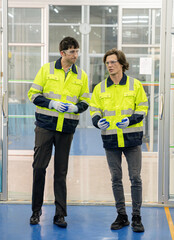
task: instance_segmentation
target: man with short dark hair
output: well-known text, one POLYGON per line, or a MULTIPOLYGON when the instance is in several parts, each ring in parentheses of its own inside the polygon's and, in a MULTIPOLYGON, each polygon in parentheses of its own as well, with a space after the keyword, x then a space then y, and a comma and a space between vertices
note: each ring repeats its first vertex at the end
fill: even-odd
POLYGON ((112 179, 112 186, 118 215, 115 221, 111 225, 111 229, 116 230, 129 225, 128 215, 126 214, 125 201, 122 180, 122 169, 121 165, 122 159, 122 153, 124 153, 128 164, 128 168, 131 185, 132 207, 132 227, 135 232, 144 232, 144 227, 141 221, 140 209, 142 202, 142 183, 140 174, 141 170, 142 153, 141 148, 143 133, 143 119, 147 113, 148 107, 147 98, 141 82, 136 79, 130 77, 125 74, 125 71, 129 69, 129 65, 123 52, 114 48, 106 52, 103 59, 109 73, 109 76, 95 87, 92 95, 90 107, 90 113, 92 117, 93 125, 97 128, 101 129, 101 134, 112 179))
POLYGON ((33 171, 32 209, 33 213, 30 219, 30 224, 38 224, 40 220, 41 210, 43 202, 46 169, 51 158, 53 145, 55 146, 54 163, 54 184, 55 206, 56 206, 55 215, 53 221, 57 226, 66 228, 67 224, 64 217, 67 216, 66 194, 66 178, 68 167, 68 163, 70 148, 74 133, 79 121, 79 115, 87 109, 90 101, 89 94, 87 74, 81 69, 75 65, 79 52, 79 44, 76 39, 70 37, 66 37, 59 43, 59 48, 61 56, 57 61, 48 63, 42 66, 37 74, 28 94, 29 100, 36 105, 36 119, 34 156, 33 171))

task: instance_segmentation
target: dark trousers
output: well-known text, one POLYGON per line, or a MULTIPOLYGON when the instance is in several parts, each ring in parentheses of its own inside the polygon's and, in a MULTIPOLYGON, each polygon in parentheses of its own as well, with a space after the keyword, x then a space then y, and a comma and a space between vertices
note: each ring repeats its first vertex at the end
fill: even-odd
POLYGON ((35 131, 35 143, 34 152, 33 173, 33 179, 32 202, 32 211, 38 211, 42 208, 45 182, 46 169, 50 161, 52 152, 53 145, 55 146, 54 165, 54 190, 56 210, 56 215, 60 215, 67 216, 66 199, 67 194, 66 185, 66 178, 68 167, 68 162, 71 143, 73 138, 73 134, 65 133, 54 131, 47 130, 36 126, 35 131))
POLYGON ((131 182, 131 186, 132 208, 132 214, 135 215, 140 215, 140 210, 142 202, 142 182, 140 174, 141 170, 142 155, 141 146, 134 146, 136 147, 131 147, 116 149, 105 149, 108 163, 112 179, 112 187, 114 196, 116 203, 117 212, 121 214, 126 214, 124 193, 122 181, 122 154, 123 152, 125 156, 127 161, 128 167, 129 177, 131 182))

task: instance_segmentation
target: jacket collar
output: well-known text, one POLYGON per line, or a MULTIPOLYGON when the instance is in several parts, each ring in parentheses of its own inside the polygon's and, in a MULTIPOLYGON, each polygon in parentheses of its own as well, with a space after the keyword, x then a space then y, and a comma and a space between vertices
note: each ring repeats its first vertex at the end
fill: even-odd
MULTIPOLYGON (((58 69, 62 69, 61 60, 62 57, 61 57, 56 61, 55 66, 55 68, 58 69)), ((75 64, 74 65, 73 63, 71 68, 74 73, 77 74, 77 72, 75 64)))
MULTIPOLYGON (((120 82, 119 81, 119 85, 125 85, 127 80, 127 76, 123 71, 123 76, 120 82)), ((107 87, 109 87, 115 83, 111 80, 110 75, 107 79, 107 87)))

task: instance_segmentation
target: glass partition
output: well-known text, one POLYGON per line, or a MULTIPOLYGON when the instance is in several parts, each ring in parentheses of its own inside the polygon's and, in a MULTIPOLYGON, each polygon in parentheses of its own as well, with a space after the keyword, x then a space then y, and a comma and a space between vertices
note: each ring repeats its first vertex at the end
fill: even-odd
POLYGON ((39 9, 33 8, 9 8, 8 13, 8 42, 11 43, 40 43, 41 41, 41 12, 39 9))
POLYGON ((171 71, 170 88, 170 147, 169 145, 170 153, 169 170, 169 198, 173 200, 174 200, 174 176, 173 172, 174 166, 174 0, 173 1, 173 9, 172 26, 172 43, 171 60, 171 71))
POLYGON ((9 139, 8 137, 9 150, 13 149, 18 150, 22 149, 25 150, 29 149, 33 149, 34 139, 34 131, 32 131, 34 124, 34 117, 35 107, 31 104, 29 102, 27 93, 38 71, 41 66, 42 56, 41 35, 41 9, 37 8, 9 8, 8 15, 8 36, 9 40, 8 63, 8 93, 9 101, 8 108, 9 118, 8 131, 9 139))
POLYGON ((9 95, 9 102, 8 106, 9 114, 9 123, 8 127, 9 141, 9 149, 21 149, 25 150, 29 149, 33 149, 34 139, 34 131, 30 131, 34 126, 34 118, 35 106, 29 102, 28 95, 28 91, 40 67, 41 57, 41 47, 25 47, 21 46, 19 47, 10 47, 9 50, 10 54, 8 67, 9 75, 8 87, 9 95))
POLYGON ((81 47, 81 34, 79 30, 79 28, 81 20, 81 6, 65 6, 49 5, 49 61, 53 61, 57 60, 60 56, 59 49, 59 44, 61 40, 65 37, 70 36, 76 38, 79 43, 81 47))
POLYGON ((118 27, 114 26, 110 27, 102 26, 102 25, 100 26, 93 26, 91 27, 91 31, 89 35, 89 50, 90 54, 101 54, 101 52, 104 56, 104 53, 108 50, 112 48, 117 47, 117 36, 118 27))
MULTIPOLYGON (((77 64, 88 73, 90 93, 92 92, 96 84, 103 80, 108 75, 103 60, 104 53, 108 50, 114 47, 121 49, 125 53, 130 65, 130 70, 125 73, 140 80, 142 83, 147 94, 149 102, 149 112, 144 125, 143 154, 143 170, 142 175, 144 187, 143 190, 143 201, 157 201, 157 160, 158 112, 159 70, 160 48, 159 42, 160 38, 159 28, 160 24, 160 9, 131 9, 116 6, 67 6, 49 5, 49 26, 41 25, 42 14, 42 10, 37 8, 32 15, 32 9, 10 9, 9 13, 13 15, 16 20, 9 17, 10 30, 9 63, 9 150, 33 150, 34 144, 34 116, 35 106, 28 101, 27 93, 37 72, 41 66, 41 62, 54 61, 60 56, 59 51, 59 42, 66 36, 72 36, 80 42, 81 52, 77 64), (48 28, 48 42, 41 43, 42 30, 48 28), (30 29, 35 29, 36 26, 40 26, 34 38, 39 38, 38 42, 31 39, 30 33, 30 29), (148 60, 150 68, 147 72, 143 71, 141 60, 148 60), (43 44, 48 45, 48 59, 43 58, 43 44), (19 31, 20 35, 24 35, 22 39, 17 37, 17 34, 12 34, 13 31, 19 31), (26 24, 26 30, 21 23, 21 29, 17 28, 20 21, 26 24), (36 10, 41 18, 36 17, 36 10), (25 16, 24 11, 26 14, 27 20, 22 20, 25 16), (81 28, 85 26, 89 32, 81 28), (28 27, 30 22, 32 28, 28 27)), ((110 177, 99 131, 93 127, 89 111, 86 111, 81 117, 80 123, 75 133, 70 155, 70 163, 67 181, 68 187, 68 198, 70 202, 74 201, 87 202, 94 200, 95 202, 100 201, 113 202, 113 198, 110 181, 110 177), (100 184, 102 179, 103 185, 100 184)), ((32 168, 33 152, 31 151, 24 156, 19 151, 18 160, 10 162, 9 174, 10 178, 11 186, 9 195, 12 200, 21 199, 26 200, 31 199, 31 184, 29 185, 27 180, 23 185, 26 187, 20 186, 21 178, 23 182, 26 178, 23 171, 19 177, 18 169, 22 162, 25 166, 27 178, 32 184, 32 168)), ((52 188, 53 161, 51 161, 48 169, 45 193, 45 200, 49 201, 54 199, 52 188)), ((129 180, 127 174, 127 167, 124 160, 125 179, 124 177, 126 201, 130 201, 130 195, 129 180)), ((11 155, 10 159, 14 160, 16 158, 11 155)))
POLYGON ((158 148, 158 118, 159 86, 159 71, 160 49, 160 44, 159 46, 160 38, 160 9, 123 9, 122 22, 122 48, 127 57, 130 67, 126 74, 136 78, 142 82, 148 98, 149 106, 148 115, 145 120, 145 128, 144 130, 145 134, 143 139, 144 145, 144 151, 157 152, 158 148))
POLYGON ((96 84, 97 84, 103 80, 106 76, 106 68, 103 63, 103 57, 106 51, 112 48, 117 48, 118 46, 118 6, 90 6, 89 19, 90 19, 91 31, 89 34, 89 47, 90 69, 90 78, 89 87, 91 94, 96 84))
POLYGON ((78 25, 81 21, 81 6, 67 6, 49 5, 49 23, 52 24, 56 24, 56 23, 60 24, 61 23, 66 25, 68 23, 78 23, 78 25))
MULTIPOLYGON (((0 76, 0 194, 2 191, 2 76, 0 76)), ((2 27, 2 8, 0 7, 0 27, 2 27)), ((2 35, 0 32, 0 51, 2 54, 2 35)), ((0 60, 0 72, 2 72, 2 55, 1 53, 0 60)), ((2 1, 0 0, 0 5, 1 7, 2 5, 2 1)))

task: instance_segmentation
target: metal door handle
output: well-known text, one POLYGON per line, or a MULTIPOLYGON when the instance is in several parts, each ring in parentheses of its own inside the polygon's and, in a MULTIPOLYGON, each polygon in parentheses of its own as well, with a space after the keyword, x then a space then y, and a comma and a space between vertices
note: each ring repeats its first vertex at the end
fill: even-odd
POLYGON ((159 118, 161 121, 163 117, 164 103, 164 95, 162 94, 160 94, 159 108, 159 118))
POLYGON ((5 98, 7 95, 6 96, 7 92, 6 90, 3 94, 2 101, 2 109, 4 118, 8 117, 7 116, 5 105, 5 98))

